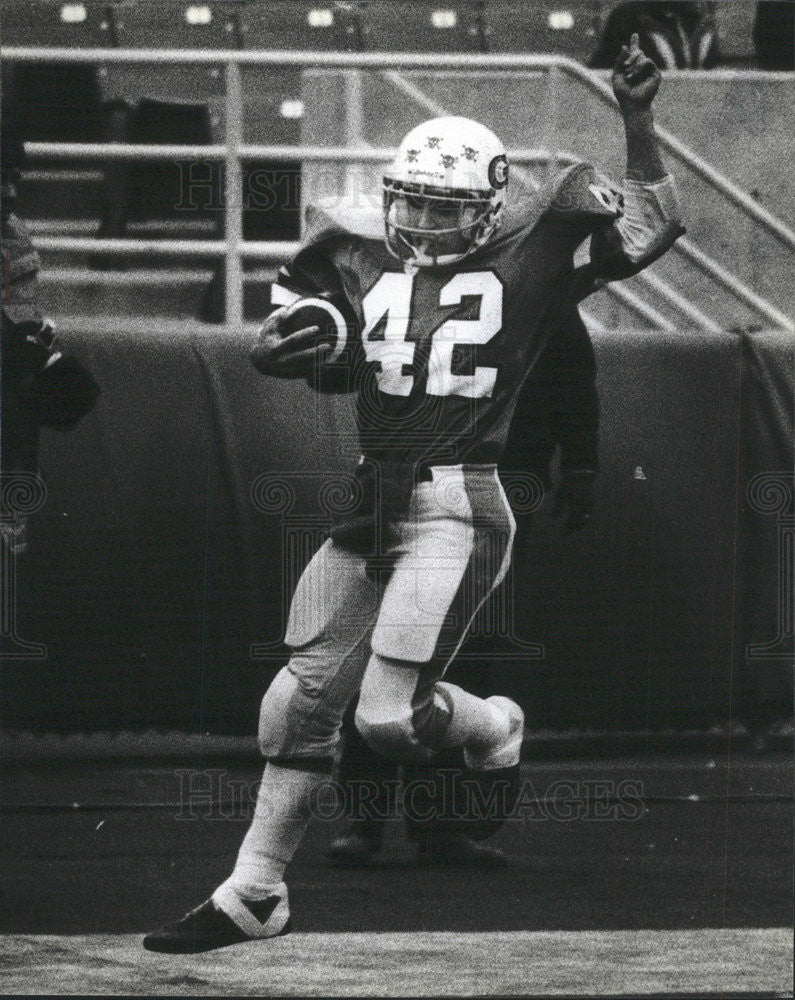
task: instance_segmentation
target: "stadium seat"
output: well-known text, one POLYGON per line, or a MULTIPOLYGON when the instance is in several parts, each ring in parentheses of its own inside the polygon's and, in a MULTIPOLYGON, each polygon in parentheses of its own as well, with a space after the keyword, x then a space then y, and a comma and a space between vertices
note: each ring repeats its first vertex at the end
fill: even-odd
MULTIPOLYGON (((120 0, 109 7, 114 36, 120 48, 169 49, 220 49, 237 48, 241 45, 237 17, 237 3, 212 0, 159 0, 155 3, 132 0, 120 0)), ((220 66, 196 65, 148 65, 144 63, 111 63, 101 69, 100 78, 105 101, 123 100, 134 105, 141 99, 211 102, 222 99, 223 81, 220 66)))
POLYGON ((599 38, 600 6, 599 2, 568 2, 570 1, 529 3, 493 0, 484 6, 486 50, 492 52, 517 52, 562 54, 584 62, 595 48, 599 38))
POLYGON ((87 47, 109 46, 113 44, 110 22, 106 15, 107 3, 101 3, 96 0, 63 1, 45 0, 3 0, 0 10, 0 23, 3 46, 87 47))
POLYGON ((277 0, 277 2, 247 4, 240 10, 241 28, 245 48, 252 49, 342 50, 355 50, 359 47, 356 23, 348 9, 326 0, 295 2, 287 0, 277 0))
POLYGON ((159 0, 155 3, 142 3, 137 0, 122 0, 113 5, 112 10, 117 44, 123 48, 179 48, 194 49, 235 48, 240 44, 237 29, 237 4, 218 3, 213 0, 159 0))
MULTIPOLYGON (((188 216, 214 216, 220 203, 219 194, 211 195, 206 185, 201 188, 201 196, 195 199, 197 207, 187 211, 182 202, 194 200, 184 194, 181 186, 183 173, 191 168, 191 162, 167 161, 145 161, 131 165, 128 212, 131 219, 166 218, 184 218, 188 216)), ((161 143, 203 145, 212 141, 207 107, 202 104, 166 102, 143 98, 139 103, 130 123, 129 142, 155 145, 161 143)), ((218 167, 200 164, 196 172, 202 177, 212 175, 211 185, 218 190, 218 167)))
POLYGON ((96 69, 92 64, 62 63, 17 63, 14 72, 14 86, 19 126, 26 141, 46 141, 83 142, 97 141, 100 136, 100 95, 96 69))
POLYGON ((429 0, 419 3, 402 0, 384 0, 361 5, 358 14, 361 26, 363 48, 367 50, 386 51, 412 51, 479 52, 483 50, 482 12, 484 5, 479 3, 455 2, 451 3, 444 0, 429 0))

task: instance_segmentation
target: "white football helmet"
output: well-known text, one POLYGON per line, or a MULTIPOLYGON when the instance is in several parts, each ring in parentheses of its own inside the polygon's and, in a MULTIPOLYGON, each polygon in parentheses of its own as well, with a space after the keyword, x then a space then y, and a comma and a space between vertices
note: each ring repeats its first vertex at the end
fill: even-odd
POLYGON ((499 226, 508 180, 508 165, 504 146, 493 132, 477 122, 463 117, 448 116, 430 120, 411 130, 402 141, 392 165, 385 171, 383 182, 383 204, 386 244, 393 255, 418 267, 443 266, 457 262, 484 244, 499 226))

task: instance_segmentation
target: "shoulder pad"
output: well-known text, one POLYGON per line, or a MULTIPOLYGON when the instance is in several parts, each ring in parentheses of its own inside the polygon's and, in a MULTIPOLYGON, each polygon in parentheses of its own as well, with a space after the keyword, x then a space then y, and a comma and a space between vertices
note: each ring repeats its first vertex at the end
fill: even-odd
POLYGON ((384 227, 380 209, 376 209, 361 200, 331 198, 320 201, 317 205, 308 207, 306 213, 306 227, 305 246, 338 236, 349 236, 382 241, 384 237, 384 227))
POLYGON ((550 185, 548 207, 547 211, 553 214, 571 217, 599 218, 608 221, 623 215, 623 197, 617 186, 603 180, 597 180, 596 173, 592 165, 588 163, 580 163, 567 168, 554 177, 550 185))

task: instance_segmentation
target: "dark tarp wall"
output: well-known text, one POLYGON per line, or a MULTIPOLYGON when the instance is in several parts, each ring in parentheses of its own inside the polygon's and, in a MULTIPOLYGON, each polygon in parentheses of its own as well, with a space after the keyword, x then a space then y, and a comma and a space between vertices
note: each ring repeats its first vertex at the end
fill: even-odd
MULTIPOLYGON (((290 589, 326 526, 324 485, 353 465, 355 446, 347 401, 316 396, 301 385, 266 379, 250 368, 245 342, 132 332, 128 335, 62 334, 65 345, 87 363, 104 389, 98 408, 71 434, 42 433, 41 462, 48 500, 30 521, 29 552, 18 560, 17 634, 23 640, 47 643, 46 659, 5 659, 2 665, 2 715, 4 728, 62 731, 163 728, 243 734, 255 733, 259 699, 285 652, 279 644, 290 589)), ((462 656, 458 678, 494 692, 510 686, 526 702, 533 727, 612 729, 703 726, 752 713, 774 719, 790 713, 792 634, 785 613, 782 547, 791 542, 792 394, 793 338, 774 333, 709 335, 694 331, 674 335, 618 333, 595 337, 602 404, 601 470, 594 522, 577 536, 560 538, 544 504, 515 562, 513 640, 499 645, 483 622, 462 656), (543 658, 529 658, 526 644, 543 644, 543 658)))
POLYGON ((742 569, 737 605, 736 640, 739 668, 736 690, 738 702, 746 716, 761 726, 780 714, 782 703, 792 709, 793 653, 793 616, 795 609, 795 494, 793 415, 793 386, 795 371, 791 338, 780 337, 774 348, 769 337, 755 332, 744 337, 742 361, 743 380, 742 415, 743 440, 753 441, 753 446, 742 446, 739 544, 742 569))

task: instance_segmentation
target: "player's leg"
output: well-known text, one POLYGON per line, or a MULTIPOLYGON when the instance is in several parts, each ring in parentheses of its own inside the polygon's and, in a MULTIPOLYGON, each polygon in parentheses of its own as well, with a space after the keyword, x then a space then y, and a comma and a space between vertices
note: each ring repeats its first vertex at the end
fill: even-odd
POLYGON ((144 946, 150 950, 176 952, 201 951, 255 938, 273 936, 289 930, 289 909, 283 875, 307 828, 316 792, 329 778, 345 709, 358 690, 369 653, 369 640, 378 607, 378 587, 365 573, 365 560, 328 541, 317 553, 301 577, 292 602, 285 640, 293 652, 289 663, 277 675, 263 698, 260 715, 259 746, 267 760, 251 824, 241 845, 233 872, 207 902, 180 920, 146 936, 144 946))
POLYGON ((468 766, 476 770, 494 770, 517 765, 524 719, 520 707, 506 698, 482 699, 440 679, 459 647, 478 608, 507 573, 515 523, 494 467, 434 467, 432 482, 421 482, 414 491, 411 519, 399 526, 401 543, 394 570, 387 585, 372 640, 373 654, 365 673, 356 722, 369 744, 383 753, 426 759, 435 751, 463 747, 468 766))
MULTIPOLYGON (((418 863, 425 868, 438 867, 503 868, 511 863, 509 856, 497 846, 482 841, 497 831, 493 823, 483 824, 484 802, 492 801, 497 791, 493 781, 487 782, 484 776, 475 776, 466 765, 463 750, 458 748, 437 752, 429 761, 408 763, 403 765, 404 799, 403 815, 408 840, 415 845, 418 863), (411 807, 414 784, 428 788, 433 809, 424 809, 421 796, 418 807, 411 807)), ((488 629, 489 634, 472 643, 467 640, 445 675, 446 680, 461 684, 470 692, 484 698, 491 694, 499 680, 499 689, 513 691, 516 685, 510 684, 511 662, 494 659, 505 639, 488 629)), ((491 603, 508 581, 504 581, 488 598, 491 603)), ((496 618, 500 611, 493 607, 489 617, 496 618)))
POLYGON ((330 844, 329 855, 335 861, 345 864, 363 863, 372 858, 381 848, 386 821, 395 810, 398 782, 398 763, 373 751, 362 737, 354 723, 354 705, 350 704, 343 721, 343 747, 335 775, 344 800, 344 822, 336 832, 330 844))

